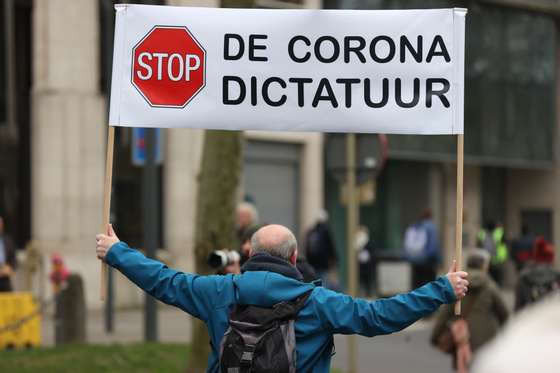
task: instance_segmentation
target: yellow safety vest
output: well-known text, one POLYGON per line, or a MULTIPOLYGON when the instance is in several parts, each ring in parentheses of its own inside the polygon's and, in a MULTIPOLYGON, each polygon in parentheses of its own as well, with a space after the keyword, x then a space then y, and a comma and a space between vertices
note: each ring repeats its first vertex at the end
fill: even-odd
MULTIPOLYGON (((505 263, 508 257, 508 250, 507 246, 503 240, 504 234, 504 229, 501 227, 499 227, 494 229, 492 233, 492 238, 496 246, 496 251, 492 258, 491 257, 492 264, 499 265, 505 263)), ((478 238, 480 242, 484 242, 487 232, 483 229, 479 231, 478 238)))

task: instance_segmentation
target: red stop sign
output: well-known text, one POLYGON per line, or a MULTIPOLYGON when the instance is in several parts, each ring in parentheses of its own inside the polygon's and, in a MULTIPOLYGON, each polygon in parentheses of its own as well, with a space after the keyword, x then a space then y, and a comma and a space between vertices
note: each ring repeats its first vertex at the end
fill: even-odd
POLYGON ((151 106, 160 107, 170 107, 183 108, 205 85, 205 51, 186 27, 162 26, 155 26, 133 49, 132 83, 151 106))

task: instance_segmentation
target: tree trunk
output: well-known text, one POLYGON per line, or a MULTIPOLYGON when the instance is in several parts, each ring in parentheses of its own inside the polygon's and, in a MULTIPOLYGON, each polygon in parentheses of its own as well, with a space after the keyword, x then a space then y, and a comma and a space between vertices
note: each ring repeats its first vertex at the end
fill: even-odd
MULTIPOLYGON (((241 170, 241 146, 242 132, 232 131, 206 131, 199 177, 196 214, 195 241, 195 272, 199 274, 208 274, 212 271, 208 266, 207 261, 208 255, 214 250, 226 248, 234 248, 235 242, 235 211, 237 191, 241 170)), ((204 323, 198 320, 193 321, 192 346, 187 372, 192 373, 204 372, 207 367, 207 360, 210 350, 208 332, 204 323)))
MULTIPOLYGON (((210 269, 207 263, 207 259, 210 252, 216 249, 229 248, 235 248, 236 243, 235 232, 235 211, 237 192, 241 171, 242 147, 242 132, 234 131, 205 131, 205 136, 198 187, 197 202, 197 214, 195 232, 195 271, 199 274, 210 274, 210 269)), ((208 332, 205 324, 199 320, 193 320, 192 346, 187 373, 200 373, 205 372, 210 349, 208 332)), ((221 7, 228 8, 252 8, 255 0, 221 0, 221 7)))

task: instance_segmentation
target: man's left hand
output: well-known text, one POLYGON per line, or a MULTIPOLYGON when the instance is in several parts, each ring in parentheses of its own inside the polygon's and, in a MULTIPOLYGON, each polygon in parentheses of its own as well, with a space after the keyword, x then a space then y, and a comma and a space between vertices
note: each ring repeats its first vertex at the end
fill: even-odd
POLYGON ((452 286, 457 300, 464 298, 468 290, 469 283, 466 278, 468 277, 468 273, 464 271, 458 271, 456 261, 454 261, 447 275, 447 277, 450 282, 452 286))

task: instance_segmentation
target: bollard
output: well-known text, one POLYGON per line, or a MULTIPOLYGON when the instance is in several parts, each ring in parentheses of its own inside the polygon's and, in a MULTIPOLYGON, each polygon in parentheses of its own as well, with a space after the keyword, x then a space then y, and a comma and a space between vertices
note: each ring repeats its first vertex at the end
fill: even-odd
POLYGON ((70 274, 66 281, 66 285, 60 292, 57 297, 55 313, 55 343, 58 345, 73 343, 86 343, 86 322, 87 318, 82 277, 77 274, 70 274))

